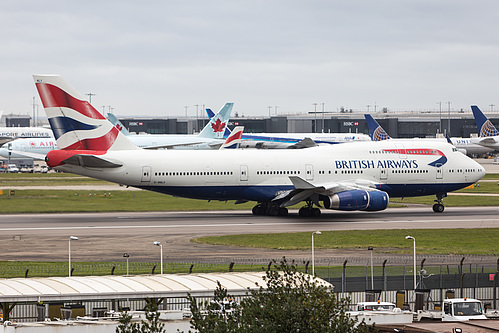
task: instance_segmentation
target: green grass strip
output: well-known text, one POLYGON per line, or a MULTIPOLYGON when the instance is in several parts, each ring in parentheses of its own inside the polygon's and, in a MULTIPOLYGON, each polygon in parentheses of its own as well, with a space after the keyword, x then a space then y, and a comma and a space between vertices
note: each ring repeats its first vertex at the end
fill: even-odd
MULTIPOLYGON (((405 236, 410 235, 416 238, 417 253, 432 255, 446 254, 499 255, 499 228, 483 228, 481 229, 431 229, 395 230, 361 230, 339 231, 322 231, 322 234, 314 237, 315 249, 330 249, 366 251, 369 246, 373 246, 377 253, 384 253, 413 254, 413 242, 405 239, 405 236)), ((218 245, 286 250, 296 250, 311 251, 311 232, 301 233, 251 234, 204 237, 193 239, 191 242, 218 245)))

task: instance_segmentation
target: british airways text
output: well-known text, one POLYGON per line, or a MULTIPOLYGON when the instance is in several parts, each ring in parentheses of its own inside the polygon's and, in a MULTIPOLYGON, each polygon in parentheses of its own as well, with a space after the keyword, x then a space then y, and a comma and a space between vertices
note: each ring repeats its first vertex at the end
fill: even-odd
POLYGON ((402 168, 411 169, 418 168, 418 164, 416 160, 381 160, 377 161, 369 160, 338 160, 334 162, 337 169, 357 169, 380 168, 393 169, 398 168, 402 168))

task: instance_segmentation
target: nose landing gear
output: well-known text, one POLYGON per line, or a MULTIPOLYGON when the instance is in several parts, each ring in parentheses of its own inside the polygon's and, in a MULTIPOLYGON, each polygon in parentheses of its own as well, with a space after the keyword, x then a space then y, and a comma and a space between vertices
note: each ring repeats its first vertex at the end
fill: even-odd
POLYGON ((436 195, 437 199, 433 201, 437 202, 433 205, 433 211, 437 213, 442 213, 444 210, 443 200, 442 199, 448 195, 445 193, 443 194, 438 194, 436 195))

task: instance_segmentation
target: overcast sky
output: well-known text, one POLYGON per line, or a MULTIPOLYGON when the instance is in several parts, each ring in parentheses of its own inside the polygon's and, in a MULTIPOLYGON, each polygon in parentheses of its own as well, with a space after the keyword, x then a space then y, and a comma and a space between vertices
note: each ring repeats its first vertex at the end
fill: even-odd
POLYGON ((0 2, 1 69, 0 74, 0 111, 31 114, 33 95, 39 103, 31 74, 60 74, 82 94, 93 93, 92 103, 98 110, 111 105, 117 115, 171 116, 184 115, 186 105, 190 116, 196 115, 196 104, 218 109, 226 102, 235 102, 234 111, 247 116, 268 115, 270 106, 280 114, 303 113, 314 109, 313 103, 325 103, 326 110, 336 111, 341 107, 363 110, 386 107, 390 110, 438 110, 440 100, 445 111, 450 100, 452 110, 463 108, 471 113, 469 106, 476 103, 484 110, 499 109, 498 81, 499 73, 499 1, 423 0, 317 0, 297 1, 293 0, 209 1, 204 0, 160 1, 135 0, 105 1, 85 1, 18 0, 0 2))

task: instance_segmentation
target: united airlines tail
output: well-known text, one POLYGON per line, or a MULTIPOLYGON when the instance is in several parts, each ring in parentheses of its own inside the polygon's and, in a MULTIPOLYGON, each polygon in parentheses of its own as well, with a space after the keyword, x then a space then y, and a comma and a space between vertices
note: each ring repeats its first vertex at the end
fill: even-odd
POLYGON ((226 103, 222 109, 216 114, 210 118, 210 122, 203 129, 199 134, 200 137, 207 138, 214 138, 220 139, 224 137, 224 132, 227 126, 233 107, 233 103, 226 103))
POLYGON ((132 144, 118 129, 101 114, 88 102, 71 86, 61 76, 55 75, 33 75, 35 83, 59 149, 64 150, 76 150, 83 151, 87 150, 104 152, 110 150, 128 150, 139 149, 136 145, 132 144))
POLYGON ((471 106, 475 121, 478 129, 479 137, 483 137, 498 136, 499 132, 478 107, 474 105, 471 106))
POLYGON ((367 114, 365 114, 365 119, 366 119, 369 130, 369 134, 373 142, 374 141, 380 141, 384 140, 391 139, 391 138, 379 124, 371 115, 367 114))

